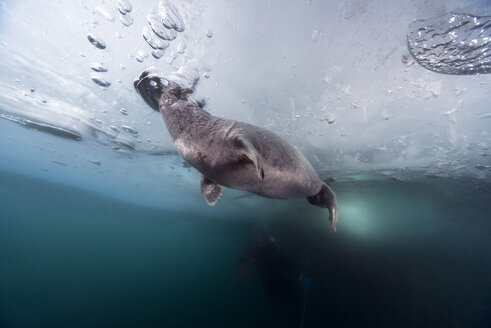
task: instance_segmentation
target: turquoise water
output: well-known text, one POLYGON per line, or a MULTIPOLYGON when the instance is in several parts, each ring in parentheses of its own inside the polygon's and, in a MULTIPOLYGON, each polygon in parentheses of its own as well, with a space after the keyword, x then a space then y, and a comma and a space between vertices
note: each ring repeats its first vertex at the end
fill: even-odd
POLYGON ((248 212, 230 210, 219 218, 192 214, 184 209, 174 212, 137 206, 71 187, 3 171, 0 175, 0 327, 300 327, 305 302, 303 327, 489 327, 491 323, 491 284, 490 203, 491 185, 483 182, 424 177, 406 182, 388 178, 342 179, 335 184, 340 206, 340 218, 337 234, 329 235, 325 216, 321 210, 310 206, 304 201, 274 201, 253 197, 248 201, 258 203, 248 212), (289 272, 295 279, 284 281, 291 292, 280 297, 266 280, 257 261, 248 263, 245 274, 238 274, 237 263, 258 230, 264 232, 287 262, 289 272), (312 281, 312 288, 307 290, 295 278, 301 273, 312 281), (264 210, 272 204, 276 205, 275 214, 264 210))

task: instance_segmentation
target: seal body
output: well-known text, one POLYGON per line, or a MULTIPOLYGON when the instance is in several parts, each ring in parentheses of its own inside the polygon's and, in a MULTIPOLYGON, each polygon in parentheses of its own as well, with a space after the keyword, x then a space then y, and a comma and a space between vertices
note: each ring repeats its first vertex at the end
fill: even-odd
POLYGON ((321 181, 309 162, 297 149, 275 134, 265 129, 241 122, 216 117, 207 112, 197 103, 189 100, 188 95, 193 91, 174 82, 157 77, 145 72, 135 82, 135 87, 149 105, 156 110, 160 111, 168 131, 179 154, 202 174, 201 189, 206 202, 213 207, 221 197, 222 186, 248 191, 268 198, 285 199, 304 197, 313 205, 329 208, 332 232, 334 232, 338 214, 336 196, 326 182, 321 181))
POLYGON ((160 111, 172 139, 180 155, 205 176, 217 183, 226 187, 244 190, 271 198, 286 199, 311 196, 317 194, 321 188, 322 182, 310 164, 300 152, 278 136, 264 129, 245 123, 214 117, 197 105, 185 100, 174 99, 170 93, 166 92, 162 96, 160 103, 160 111), (258 174, 258 170, 254 160, 262 162, 259 166, 262 173, 258 174), (251 155, 247 143, 255 150, 256 154, 251 155))

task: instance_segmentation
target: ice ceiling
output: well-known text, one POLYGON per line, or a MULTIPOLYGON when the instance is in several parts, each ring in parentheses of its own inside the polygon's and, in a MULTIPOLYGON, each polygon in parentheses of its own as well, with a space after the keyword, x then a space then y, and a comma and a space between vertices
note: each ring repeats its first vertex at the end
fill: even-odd
MULTIPOLYGON (((185 167, 176 154, 159 115, 147 106, 133 88, 133 80, 145 69, 152 66, 184 83, 199 79, 194 97, 206 101, 206 108, 214 115, 244 121, 270 129, 288 140, 302 151, 320 173, 353 170, 381 171, 391 174, 414 172, 431 175, 489 178, 491 174, 491 74, 469 74, 470 66, 482 73, 490 73, 490 56, 483 50, 489 47, 491 6, 488 1, 365 1, 271 1, 185 0, 181 1, 85 0, 81 1, 0 1, 0 116, 2 168, 34 172, 55 179, 81 185, 100 180, 116 185, 128 183, 137 189, 164 179, 160 188, 149 187, 152 193, 171 194, 170 186, 198 187, 198 175, 185 167), (437 47, 427 56, 407 44, 419 42, 417 32, 423 21, 438 25, 438 17, 449 22, 453 18, 461 21, 481 17, 482 25, 468 31, 468 43, 480 51, 472 66, 459 65, 462 71, 446 72, 440 66, 466 59, 442 52, 445 61, 428 69, 439 56, 437 47)), ((457 25, 453 30, 456 41, 463 34, 457 25)), ((440 42, 448 42, 443 34, 440 42)))

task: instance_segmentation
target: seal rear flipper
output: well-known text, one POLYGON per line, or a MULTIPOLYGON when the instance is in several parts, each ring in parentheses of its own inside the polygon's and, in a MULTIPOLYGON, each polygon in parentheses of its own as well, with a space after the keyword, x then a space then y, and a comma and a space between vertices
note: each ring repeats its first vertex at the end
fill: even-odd
POLYGON ((219 200, 221 196, 222 192, 222 186, 214 182, 208 178, 203 175, 202 174, 201 183, 201 188, 202 194, 206 202, 209 206, 214 206, 219 200))
POLYGON ((331 228, 330 232, 332 233, 336 231, 336 225, 338 218, 338 212, 337 199, 335 194, 326 183, 323 183, 321 189, 318 194, 306 198, 312 204, 324 208, 328 208, 330 216, 329 220, 331 224, 331 228))
POLYGON ((136 90, 142 97, 147 104, 154 110, 159 111, 159 105, 160 99, 166 88, 169 82, 164 78, 162 78, 156 69, 150 68, 142 72, 138 78, 134 82, 134 86, 136 90))
POLYGON ((239 152, 241 156, 251 161, 255 165, 257 173, 258 178, 262 180, 264 179, 264 164, 263 159, 254 146, 247 140, 239 136, 235 138, 235 142, 239 148, 239 152))

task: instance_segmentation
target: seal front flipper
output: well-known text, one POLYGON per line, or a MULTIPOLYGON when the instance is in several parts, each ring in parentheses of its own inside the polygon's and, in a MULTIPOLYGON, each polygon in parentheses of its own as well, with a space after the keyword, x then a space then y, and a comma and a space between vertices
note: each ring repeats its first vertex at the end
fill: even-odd
POLYGON ((252 162, 256 166, 257 175, 260 180, 264 179, 264 168, 263 170, 264 164, 263 159, 256 149, 251 143, 251 142, 240 136, 235 137, 235 142, 239 149, 239 154, 252 162))
POLYGON ((222 186, 214 182, 208 178, 203 175, 202 174, 201 183, 201 188, 202 194, 206 202, 209 206, 214 206, 219 200, 221 196, 222 192, 222 186))

